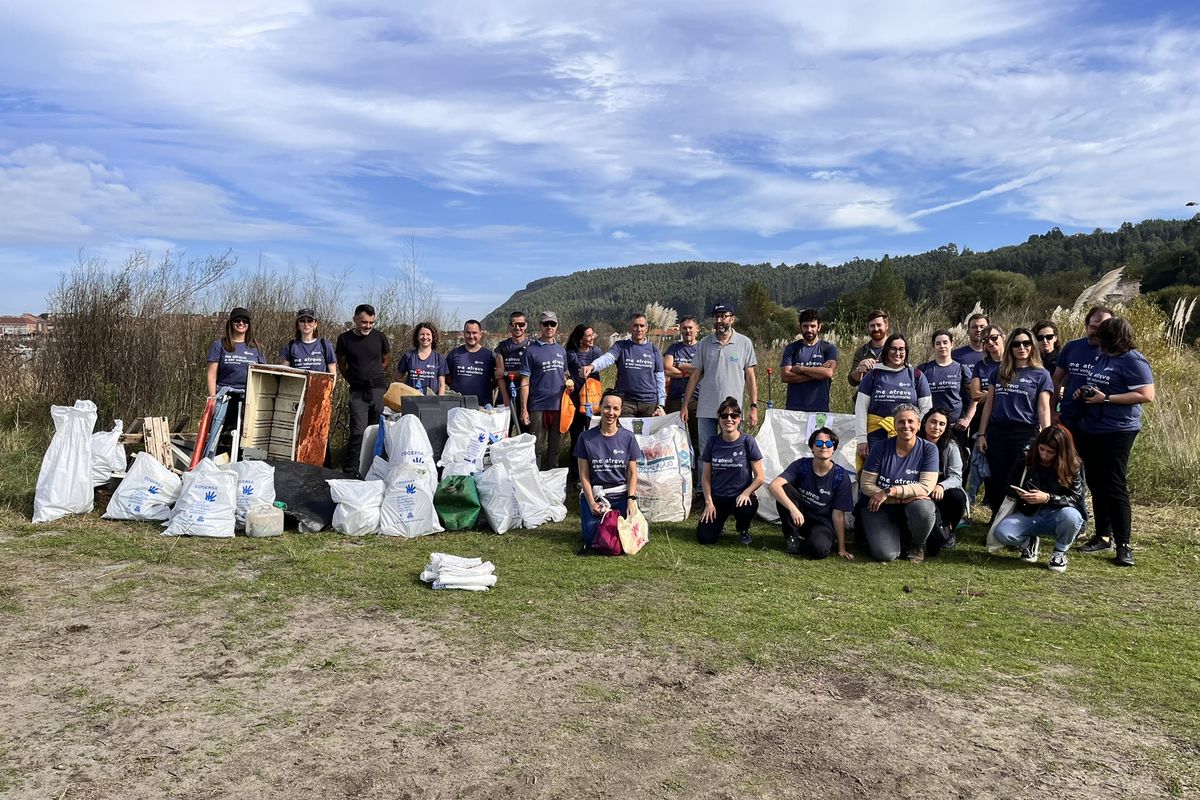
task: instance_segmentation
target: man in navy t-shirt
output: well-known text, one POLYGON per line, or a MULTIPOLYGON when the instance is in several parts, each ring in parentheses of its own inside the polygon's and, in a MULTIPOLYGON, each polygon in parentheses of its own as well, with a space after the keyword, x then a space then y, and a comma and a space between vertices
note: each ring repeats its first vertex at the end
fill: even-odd
POLYGON ((594 372, 600 372, 614 364, 618 367, 614 389, 623 396, 622 417, 662 416, 665 412, 666 391, 664 366, 662 356, 658 348, 648 341, 648 321, 646 315, 638 313, 631 316, 629 326, 630 339, 617 341, 608 352, 583 368, 582 373, 585 378, 594 372))
POLYGON ((558 467, 561 441, 560 423, 562 398, 566 380, 566 351, 556 340, 558 321, 555 312, 543 311, 540 316, 541 337, 526 347, 519 371, 520 377, 521 420, 537 438, 537 450, 542 471, 558 467))
POLYGON ((520 433, 528 432, 528 427, 520 423, 520 409, 516 397, 519 381, 517 377, 524 352, 531 340, 527 336, 528 323, 525 314, 520 311, 512 311, 509 316, 510 337, 499 343, 495 349, 496 363, 495 373, 499 392, 499 404, 511 406, 512 415, 520 433))
MULTIPOLYGON (((681 410, 683 397, 696 354, 699 328, 696 319, 691 316, 685 316, 679 321, 680 341, 671 344, 663 354, 664 372, 668 380, 665 412, 669 414, 681 410)), ((697 453, 698 435, 696 409, 697 401, 694 397, 689 407, 688 429, 693 454, 697 453)), ((698 459, 693 458, 693 465, 698 465, 698 459)))
POLYGON ((463 396, 475 395, 481 407, 493 403, 495 387, 495 367, 496 357, 493 351, 481 345, 482 331, 479 321, 471 319, 464 323, 462 332, 464 344, 452 350, 447 358, 449 387, 463 396))
POLYGON ((800 315, 800 340, 792 342, 784 349, 781 361, 781 379, 787 386, 786 409, 790 411, 829 412, 831 380, 836 370, 838 355, 837 346, 820 339, 821 322, 818 310, 810 308, 802 311, 800 315))
POLYGON ((951 351, 951 358, 973 370, 978 363, 984 359, 982 335, 990 323, 987 316, 981 313, 971 314, 967 321, 968 343, 951 351))
POLYGON ((1080 418, 1084 403, 1074 396, 1079 389, 1089 384, 1092 371, 1101 354, 1097 335, 1100 324, 1114 315, 1107 307, 1097 306, 1090 309, 1085 319, 1086 337, 1073 340, 1064 346, 1058 358, 1053 376, 1052 415, 1078 439, 1080 418), (1055 400, 1059 403, 1055 409, 1055 400))

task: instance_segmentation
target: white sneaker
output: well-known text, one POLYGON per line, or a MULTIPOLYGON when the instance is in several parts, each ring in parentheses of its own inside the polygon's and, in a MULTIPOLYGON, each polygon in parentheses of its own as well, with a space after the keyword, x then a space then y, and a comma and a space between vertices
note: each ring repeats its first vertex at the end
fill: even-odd
POLYGON ((1028 563, 1036 563, 1038 559, 1039 547, 1039 537, 1031 537, 1031 543, 1021 548, 1020 555, 1021 560, 1028 563))
POLYGON ((1049 570, 1059 573, 1065 572, 1067 568, 1067 555, 1064 551, 1055 550, 1052 555, 1048 565, 1049 570))

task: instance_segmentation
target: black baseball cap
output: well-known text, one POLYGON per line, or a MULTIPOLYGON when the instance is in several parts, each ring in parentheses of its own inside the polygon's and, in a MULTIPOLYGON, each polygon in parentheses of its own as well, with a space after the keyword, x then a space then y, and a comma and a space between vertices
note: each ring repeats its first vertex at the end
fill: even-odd
POLYGON ((306 308, 299 309, 296 314, 296 319, 299 320, 306 317, 316 320, 318 318, 316 314, 312 309, 306 308))
POLYGON ((231 321, 238 318, 244 318, 251 321, 251 314, 249 310, 243 307, 234 307, 230 313, 229 318, 231 321))
POLYGON ((728 304, 719 302, 714 304, 712 308, 711 315, 714 316, 722 315, 726 313, 734 314, 734 308, 728 304))

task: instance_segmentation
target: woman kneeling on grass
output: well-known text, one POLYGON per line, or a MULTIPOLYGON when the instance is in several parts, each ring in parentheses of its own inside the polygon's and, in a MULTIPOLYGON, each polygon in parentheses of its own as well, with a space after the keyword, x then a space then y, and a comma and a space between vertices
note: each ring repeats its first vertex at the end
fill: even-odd
POLYGON ((714 544, 720 536, 725 522, 730 515, 734 516, 740 543, 748 545, 752 540, 749 527, 758 510, 758 502, 755 493, 765 480, 761 451, 753 437, 740 431, 741 411, 738 402, 732 397, 726 397, 718 409, 719 435, 708 439, 701 458, 702 470, 702 486, 706 505, 698 523, 696 534, 699 544, 714 544))
POLYGON ((600 405, 601 424, 581 434, 573 452, 576 459, 581 487, 580 502, 581 531, 585 550, 591 545, 600 522, 610 507, 623 515, 630 513, 630 508, 636 511, 637 489, 637 461, 642 455, 634 433, 618 425, 624 400, 612 389, 603 394, 600 405))
POLYGON ((1083 524, 1083 481, 1080 462, 1070 435, 1065 429, 1055 426, 1041 431, 1021 464, 1015 467, 1010 479, 1008 494, 1019 500, 1017 510, 1000 521, 995 529, 995 537, 1000 544, 1019 548, 1022 561, 1037 563, 1039 535, 1055 536, 1054 551, 1049 562, 1049 570, 1063 573, 1067 567, 1067 553, 1083 524))
POLYGON ((932 443, 916 436, 920 424, 918 408, 910 404, 900 404, 894 410, 896 437, 879 442, 872 446, 861 476, 861 525, 872 557, 878 561, 891 562, 906 551, 908 559, 914 563, 921 563, 925 556, 925 545, 936 519, 936 509, 930 495, 937 483, 939 472, 938 448, 932 443))
POLYGON ((824 559, 829 555, 836 540, 838 554, 842 559, 853 560, 845 545, 845 513, 853 510, 852 480, 848 471, 834 462, 834 455, 840 443, 836 433, 823 426, 812 433, 807 441, 813 457, 794 460, 768 487, 775 500, 785 538, 786 551, 790 554, 803 554, 814 559, 824 559))

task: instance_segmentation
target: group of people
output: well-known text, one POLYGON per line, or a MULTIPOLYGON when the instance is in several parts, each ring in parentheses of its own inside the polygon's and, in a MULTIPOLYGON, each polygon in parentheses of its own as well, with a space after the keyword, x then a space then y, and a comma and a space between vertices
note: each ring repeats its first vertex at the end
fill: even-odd
MULTIPOLYGON (((833 460, 841 441, 829 427, 816 430, 807 441, 812 456, 798 459, 767 485, 781 519, 788 552, 822 558, 835 551, 847 560, 845 513, 854 511, 862 539, 873 559, 922 561, 955 544, 955 532, 982 481, 997 541, 1018 548, 1026 560, 1038 561, 1038 535, 1055 537, 1050 569, 1065 571, 1067 553, 1087 519, 1084 484, 1091 491, 1095 531, 1083 552, 1114 551, 1117 565, 1133 566, 1127 468, 1143 405, 1154 400, 1153 376, 1128 323, 1099 305, 1087 312, 1085 337, 1061 345, 1056 324, 1047 320, 1006 332, 979 313, 967 319, 967 341, 957 348, 950 330, 936 330, 930 340, 932 359, 916 364, 907 336, 891 332, 888 312, 876 309, 867 317, 867 341, 854 352, 846 378, 856 390, 854 407, 858 496, 853 497, 853 476, 833 460), (999 520, 1006 499, 1017 511, 999 520)), ((570 430, 570 477, 579 483, 585 543, 605 507, 624 511, 637 501, 637 441, 616 422, 621 416, 651 417, 677 411, 693 437, 704 504, 696 529, 699 542, 714 543, 731 515, 740 540, 748 544, 760 486, 765 482, 760 448, 743 426, 756 427, 760 413, 754 342, 737 331, 734 307, 719 302, 711 308, 711 333, 700 339, 697 319, 686 315, 679 322, 679 340, 660 352, 643 313, 629 317, 628 336, 601 353, 592 326, 577 324, 561 346, 557 314, 540 312, 536 339, 523 312, 510 313, 508 336, 492 350, 483 346, 481 324, 469 319, 462 328, 462 344, 442 355, 437 327, 424 321, 413 328, 412 346, 389 373, 390 346, 369 304, 356 307, 352 327, 331 344, 320 337, 316 315, 308 308, 297 313, 295 335, 278 353, 282 364, 337 373, 350 385, 350 427, 345 472, 355 473, 364 429, 382 410, 382 396, 392 379, 439 394, 449 391, 476 396, 481 404, 509 405, 520 431, 535 434, 541 470, 558 464, 561 429, 570 430), (614 386, 596 402, 586 401, 585 386, 611 367, 614 386), (574 400, 576 418, 561 423, 564 392, 574 400)), ((823 339, 820 312, 807 308, 799 314, 800 335, 783 350, 778 374, 787 386, 785 409, 827 413, 840 355, 836 345, 823 339)), ((248 364, 266 362, 246 309, 236 308, 209 354, 208 389, 244 390, 248 364)))

